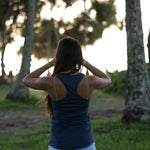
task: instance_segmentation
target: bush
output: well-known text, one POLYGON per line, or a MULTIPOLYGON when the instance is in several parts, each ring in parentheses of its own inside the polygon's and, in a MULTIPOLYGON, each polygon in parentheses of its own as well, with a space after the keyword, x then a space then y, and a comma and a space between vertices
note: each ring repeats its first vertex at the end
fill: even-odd
POLYGON ((116 71, 112 72, 112 73, 107 71, 106 74, 110 77, 112 81, 111 85, 104 89, 103 90, 104 92, 118 95, 123 95, 123 96, 125 95, 126 85, 126 77, 127 71, 122 71, 120 72, 116 71))

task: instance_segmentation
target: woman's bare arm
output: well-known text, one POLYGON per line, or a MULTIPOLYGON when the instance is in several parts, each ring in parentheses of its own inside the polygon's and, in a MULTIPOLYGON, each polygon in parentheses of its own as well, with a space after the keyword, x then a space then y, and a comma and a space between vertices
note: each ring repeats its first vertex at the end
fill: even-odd
POLYGON ((85 60, 83 59, 82 65, 84 66, 93 73, 94 76, 90 76, 89 80, 90 79, 91 86, 95 89, 99 89, 104 88, 111 84, 111 80, 107 75, 97 68, 95 67, 91 64, 85 60))
POLYGON ((51 84, 50 85, 51 81, 51 78, 49 77, 44 77, 40 78, 40 75, 48 69, 54 66, 55 64, 56 58, 54 58, 54 59, 43 66, 30 73, 23 78, 23 83, 27 86, 35 89, 44 90, 48 89, 51 84))

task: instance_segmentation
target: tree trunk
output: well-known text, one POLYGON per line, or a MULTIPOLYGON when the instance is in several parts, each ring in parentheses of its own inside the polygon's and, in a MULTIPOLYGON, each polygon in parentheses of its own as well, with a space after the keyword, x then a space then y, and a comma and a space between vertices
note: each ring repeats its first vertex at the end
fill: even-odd
POLYGON ((6 22, 10 12, 10 8, 5 15, 4 20, 2 22, 2 33, 1 31, 2 35, 1 33, 2 37, 2 51, 1 55, 2 53, 1 61, 1 65, 2 71, 1 69, 2 73, 2 76, 0 78, 0 83, 3 84, 7 83, 5 77, 5 69, 4 71, 5 66, 4 61, 4 57, 5 49, 7 44, 6 39, 6 22))
MULTIPOLYGON (((87 37, 87 23, 85 18, 84 25, 83 38, 83 42, 84 50, 86 54, 86 60, 87 58, 87 49, 86 51, 87 43, 87 39, 86 41, 87 37)), ((86 0, 84 0, 84 13, 86 14, 87 13, 86 6, 86 0)), ((89 75, 88 69, 86 67, 86 75, 89 75)))
POLYGON ((6 45, 5 42, 5 32, 6 26, 4 26, 2 33, 2 51, 1 56, 2 54, 1 59, 1 67, 2 75, 0 77, 0 84, 3 84, 7 83, 5 77, 5 73, 4 66, 5 68, 4 61, 4 54, 6 45))
POLYGON ((30 64, 32 51, 33 47, 34 33, 34 29, 33 24, 34 26, 35 11, 36 1, 34 0, 28 0, 26 5, 27 13, 26 12, 27 16, 26 26, 25 35, 25 42, 23 47, 22 56, 23 54, 22 61, 20 72, 17 79, 9 93, 8 92, 7 98, 20 98, 25 97, 29 95, 29 89, 22 83, 22 79, 29 73, 30 69, 30 64))
MULTIPOLYGON (((47 41, 48 45, 47 46, 47 58, 48 62, 49 62, 51 54, 51 30, 48 30, 47 41)), ((50 76, 50 73, 48 68, 48 72, 47 75, 50 76)))
MULTIPOLYGON (((14 24, 17 18, 18 14, 18 12, 14 14, 16 15, 12 16, 14 17, 13 20, 13 24, 9 26, 11 27, 10 28, 7 32, 6 29, 7 31, 6 23, 9 18, 10 20, 10 18, 13 8, 15 4, 15 2, 12 2, 12 3, 7 9, 6 13, 3 14, 3 18, 1 24, 2 22, 1 27, 2 27, 1 31, 2 45, 2 51, 1 64, 2 72, 2 76, 0 76, 0 84, 6 84, 7 82, 7 80, 5 78, 6 73, 5 72, 4 55, 6 46, 10 41, 10 35, 12 31, 12 25, 14 24)), ((4 3, 8 3, 10 2, 6 2, 4 3)))
POLYGON ((141 19, 141 15, 140 0, 126 0, 126 22, 127 42, 127 54, 128 60, 127 81, 126 101, 125 105, 126 105, 123 117, 122 119, 127 123, 132 122, 137 122, 135 121, 142 122, 150 122, 150 87, 147 69, 145 61, 144 49, 143 38, 142 24, 141 19))
POLYGON ((52 18, 51 20, 54 32, 57 42, 58 43, 60 39, 59 33, 58 32, 55 26, 54 20, 52 18))
POLYGON ((148 55, 149 61, 148 66, 149 74, 150 76, 150 32, 149 30, 148 43, 147 45, 148 49, 148 55))

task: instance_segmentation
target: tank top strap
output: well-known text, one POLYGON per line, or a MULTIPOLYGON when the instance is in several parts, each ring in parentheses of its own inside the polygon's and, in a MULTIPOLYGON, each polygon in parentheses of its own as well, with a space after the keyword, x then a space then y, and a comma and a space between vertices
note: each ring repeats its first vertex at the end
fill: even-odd
POLYGON ((89 81, 87 76, 85 76, 87 85, 87 100, 89 97, 89 81))
POLYGON ((53 83, 55 95, 56 99, 58 99, 57 93, 56 90, 56 86, 55 81, 56 77, 54 75, 53 79, 53 83))

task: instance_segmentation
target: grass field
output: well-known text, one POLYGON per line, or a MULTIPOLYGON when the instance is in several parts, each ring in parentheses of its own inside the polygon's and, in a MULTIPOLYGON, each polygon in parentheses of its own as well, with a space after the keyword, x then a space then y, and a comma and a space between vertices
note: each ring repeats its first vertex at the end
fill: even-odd
MULTIPOLYGON (((121 120, 121 116, 113 118, 100 118, 95 120, 91 120, 97 150, 150 150, 150 141, 149 143, 150 135, 150 125, 137 123, 128 125, 123 124, 121 120)), ((29 127, 11 128, 3 130, 0 129, 0 150, 47 150, 48 148, 47 146, 49 141, 50 129, 50 122, 42 122, 36 125, 29 127)), ((44 110, 37 105, 36 104, 42 92, 34 90, 30 90, 31 96, 28 98, 18 101, 3 101, 10 87, 9 85, 6 86, 0 87, 2 89, 0 92, 0 115, 7 117, 7 113, 10 114, 18 114, 16 113, 25 114, 30 114, 40 112, 44 110)), ((90 112, 98 111, 117 110, 122 110, 124 107, 124 97, 118 97, 102 93, 98 91, 95 91, 91 98, 90 112)), ((2 120, 4 118, 1 118, 1 122, 2 120)), ((33 118, 34 121, 34 115, 33 118)))
MULTIPOLYGON (((110 119, 106 119, 92 120, 92 124, 95 141, 97 150, 149 150, 150 148, 150 141, 149 143, 150 135, 150 126, 136 123, 138 124, 132 124, 129 126, 124 125, 120 120, 120 117, 116 118, 110 119)), ((24 129, 17 129, 4 132, 1 132, 0 137, 0 149, 3 150, 46 150, 47 148, 50 131, 50 125, 49 123, 45 123, 32 128, 24 129)))

